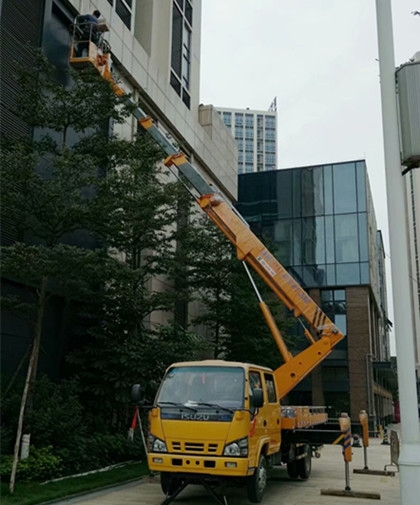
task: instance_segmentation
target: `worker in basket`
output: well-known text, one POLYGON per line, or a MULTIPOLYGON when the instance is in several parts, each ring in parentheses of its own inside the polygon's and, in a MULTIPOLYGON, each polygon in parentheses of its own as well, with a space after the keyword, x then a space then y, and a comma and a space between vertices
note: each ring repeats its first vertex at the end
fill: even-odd
POLYGON ((81 57, 88 56, 89 50, 89 41, 93 42, 97 46, 99 45, 100 37, 100 33, 98 27, 98 21, 101 15, 100 10, 94 10, 92 14, 83 15, 76 17, 76 27, 78 28, 77 32, 80 38, 80 39, 77 45, 76 57, 81 57))

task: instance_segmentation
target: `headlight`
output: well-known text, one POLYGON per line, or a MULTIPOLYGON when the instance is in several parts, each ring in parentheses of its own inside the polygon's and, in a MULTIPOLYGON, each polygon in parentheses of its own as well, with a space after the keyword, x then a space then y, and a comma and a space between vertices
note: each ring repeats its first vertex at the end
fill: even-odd
POLYGON ((225 446, 223 455, 233 457, 248 457, 248 436, 243 438, 235 441, 225 446))
POLYGON ((166 443, 158 438, 153 436, 154 435, 149 435, 149 450, 152 452, 167 452, 167 448, 166 443))

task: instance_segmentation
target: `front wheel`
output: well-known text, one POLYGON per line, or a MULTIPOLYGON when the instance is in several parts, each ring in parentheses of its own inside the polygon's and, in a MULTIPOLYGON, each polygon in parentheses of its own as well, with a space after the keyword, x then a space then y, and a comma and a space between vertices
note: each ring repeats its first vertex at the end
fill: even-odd
POLYGON ((180 487, 181 483, 181 479, 178 478, 173 476, 174 475, 169 472, 161 472, 160 477, 161 488, 164 494, 167 495, 171 495, 180 487))
POLYGON ((266 488, 268 476, 267 467, 267 462, 265 456, 261 453, 258 466, 255 471, 253 475, 249 478, 248 483, 248 498, 251 502, 256 503, 260 503, 263 497, 266 488))

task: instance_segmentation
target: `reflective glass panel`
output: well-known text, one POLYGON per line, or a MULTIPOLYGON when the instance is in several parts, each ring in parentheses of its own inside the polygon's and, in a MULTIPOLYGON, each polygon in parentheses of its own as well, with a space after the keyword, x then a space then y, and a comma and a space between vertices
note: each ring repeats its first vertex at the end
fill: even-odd
POLYGON ((306 169, 302 170, 302 207, 304 216, 312 216, 324 214, 323 192, 322 175, 322 167, 315 167, 317 168, 306 169))
POLYGON ((333 214, 333 198, 332 175, 332 166, 324 166, 324 202, 325 214, 333 214))
POLYGON ((327 279, 327 284, 331 286, 332 286, 336 285, 335 270, 335 265, 333 264, 328 264, 326 265, 327 279))
POLYGON ((334 202, 335 209, 335 213, 338 214, 352 212, 357 212, 356 186, 355 167, 354 163, 345 164, 335 165, 333 169, 334 202))
POLYGON ((292 217, 292 201, 290 197, 292 192, 292 182, 291 173, 288 171, 280 171, 276 176, 276 193, 275 197, 277 209, 277 214, 279 218, 288 217, 292 217))
POLYGON ((279 260, 284 266, 288 266, 293 263, 292 252, 293 239, 292 234, 292 220, 278 220, 274 225, 274 234, 275 240, 277 247, 277 256, 279 260))
POLYGON ((364 212, 362 211, 366 211, 366 183, 367 185, 366 176, 366 170, 364 162, 356 162, 357 188, 358 210, 364 212))
POLYGON ((360 284, 359 263, 350 263, 346 264, 336 264, 337 284, 340 285, 355 285, 360 284))
POLYGON ((341 263, 359 261, 358 242, 357 214, 350 214, 348 215, 341 215, 335 216, 335 240, 336 262, 341 263))
POLYGON ((334 220, 333 216, 325 216, 325 236, 326 258, 326 263, 335 263, 335 254, 334 231, 334 220))
POLYGON ((369 273, 369 263, 365 262, 364 263, 360 263, 361 283, 364 284, 369 284, 370 280, 369 273))
POLYGON ((358 213, 359 236, 359 241, 360 261, 368 261, 369 257, 368 256, 368 247, 367 224, 367 213, 358 213))

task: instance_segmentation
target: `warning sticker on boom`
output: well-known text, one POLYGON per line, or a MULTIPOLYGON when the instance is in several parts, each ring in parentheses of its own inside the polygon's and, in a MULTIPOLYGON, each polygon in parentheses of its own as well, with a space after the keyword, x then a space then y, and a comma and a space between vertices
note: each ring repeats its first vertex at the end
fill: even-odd
POLYGON ((263 257, 259 256, 258 255, 257 259, 262 265, 269 274, 273 277, 277 274, 276 273, 266 261, 263 257))

